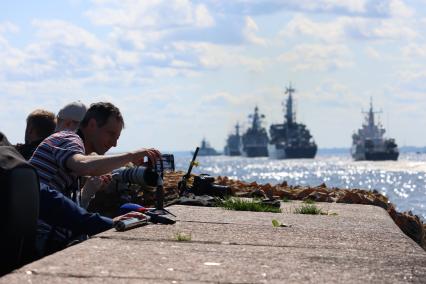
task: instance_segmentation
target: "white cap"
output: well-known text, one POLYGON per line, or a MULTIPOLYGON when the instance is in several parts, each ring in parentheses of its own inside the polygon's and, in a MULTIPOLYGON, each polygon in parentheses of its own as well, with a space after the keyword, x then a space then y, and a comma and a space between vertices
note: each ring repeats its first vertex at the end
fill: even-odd
POLYGON ((87 110, 87 107, 80 101, 76 101, 78 102, 73 102, 68 104, 61 109, 58 113, 58 118, 63 119, 70 119, 76 121, 81 122, 85 115, 87 110))

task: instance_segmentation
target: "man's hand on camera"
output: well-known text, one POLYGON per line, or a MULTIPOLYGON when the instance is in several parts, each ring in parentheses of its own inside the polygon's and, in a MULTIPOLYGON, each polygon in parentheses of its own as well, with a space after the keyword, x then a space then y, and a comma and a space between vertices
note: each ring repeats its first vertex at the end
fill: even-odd
POLYGON ((150 162, 149 166, 154 167, 157 160, 161 159, 161 153, 156 149, 152 148, 146 149, 147 148, 143 148, 134 152, 134 158, 132 162, 136 165, 144 165, 144 161, 145 157, 147 157, 149 164, 150 162))

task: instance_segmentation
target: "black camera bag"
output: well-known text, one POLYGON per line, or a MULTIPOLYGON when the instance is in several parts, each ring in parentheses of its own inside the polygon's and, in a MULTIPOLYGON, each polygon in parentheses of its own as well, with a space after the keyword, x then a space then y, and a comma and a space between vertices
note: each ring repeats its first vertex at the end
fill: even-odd
MULTIPOLYGON (((39 205, 39 179, 36 171, 20 154, 13 146, 0 146, 0 214, 2 221, 0 228, 0 275, 8 272, 24 264, 29 261, 33 250, 35 234, 36 234, 39 205)), ((3 145, 10 145, 4 135, 0 133, 0 142, 3 145)))

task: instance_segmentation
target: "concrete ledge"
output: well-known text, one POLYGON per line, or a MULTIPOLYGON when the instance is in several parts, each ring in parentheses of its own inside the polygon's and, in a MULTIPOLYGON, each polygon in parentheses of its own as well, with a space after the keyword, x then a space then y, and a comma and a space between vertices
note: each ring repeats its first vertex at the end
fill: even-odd
POLYGON ((380 283, 421 282, 426 280, 426 252, 413 241, 402 233, 383 209, 374 206, 327 203, 317 203, 318 206, 338 215, 299 215, 291 212, 302 203, 295 201, 282 204, 283 213, 245 212, 230 211, 217 208, 174 206, 169 209, 179 217, 175 225, 150 225, 122 233, 109 230, 85 242, 30 264, 0 279, 0 283, 20 283, 24 282, 41 283, 74 282, 85 283, 181 283, 219 282, 226 283, 289 283, 294 282, 317 283, 357 283, 361 282, 380 283), (179 242, 175 237, 176 232, 191 235, 191 241, 179 242), (276 219, 291 226, 272 228, 272 219, 276 219))

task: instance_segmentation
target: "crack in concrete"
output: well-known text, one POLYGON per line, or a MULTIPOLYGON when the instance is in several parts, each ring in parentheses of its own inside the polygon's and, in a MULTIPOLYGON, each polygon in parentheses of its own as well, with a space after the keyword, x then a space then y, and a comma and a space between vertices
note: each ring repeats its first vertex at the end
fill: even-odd
MULTIPOLYGON (((35 270, 21 271, 18 270, 10 274, 28 274, 37 275, 43 276, 62 277, 72 278, 85 279, 92 279, 97 278, 106 279, 104 278, 110 279, 114 279, 137 280, 157 280, 173 281, 186 282, 191 281, 199 283, 219 283, 216 281, 211 281, 195 279, 195 280, 182 279, 170 278, 148 277, 129 276, 111 275, 85 275, 70 273, 60 273, 43 272, 35 270)), ((241 282, 219 282, 226 284, 237 284, 241 282)), ((240 283, 245 283, 244 281, 240 283)))
MULTIPOLYGON (((279 248, 287 248, 310 249, 317 249, 336 250, 336 247, 332 246, 329 247, 325 246, 308 246, 286 245, 270 245, 247 243, 225 242, 203 241, 196 241, 192 240, 186 241, 178 241, 173 239, 157 238, 155 239, 139 237, 128 237, 122 238, 124 237, 104 236, 98 236, 93 238, 116 240, 131 241, 136 241, 159 242, 182 243, 193 243, 211 245, 222 245, 243 246, 256 247, 279 248)), ((371 252, 371 249, 353 248, 348 248, 356 251, 366 251, 371 252)))

